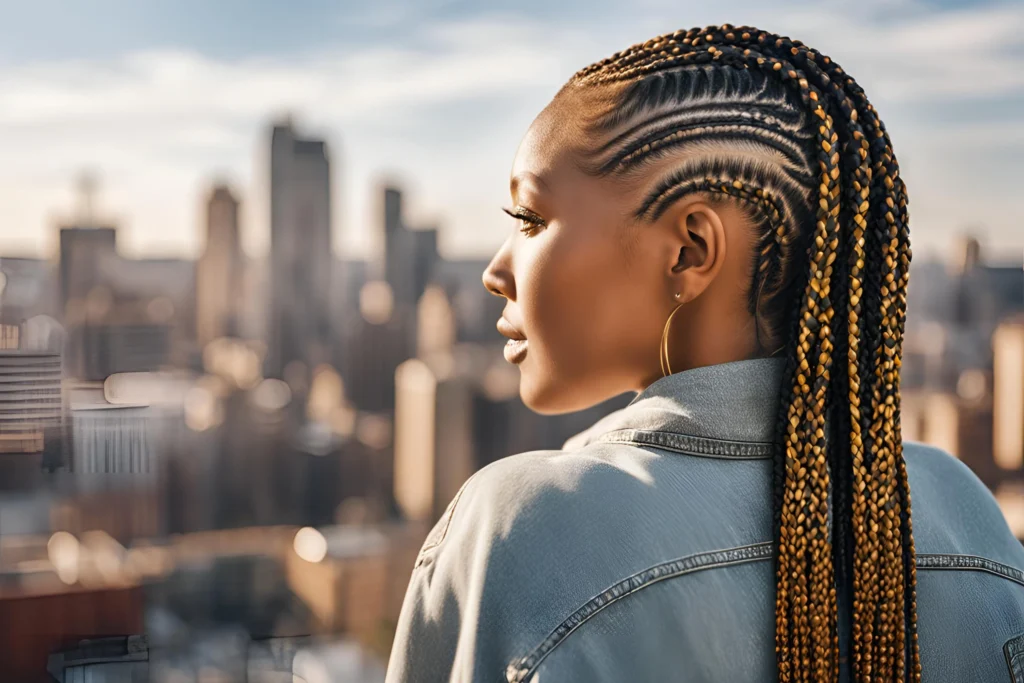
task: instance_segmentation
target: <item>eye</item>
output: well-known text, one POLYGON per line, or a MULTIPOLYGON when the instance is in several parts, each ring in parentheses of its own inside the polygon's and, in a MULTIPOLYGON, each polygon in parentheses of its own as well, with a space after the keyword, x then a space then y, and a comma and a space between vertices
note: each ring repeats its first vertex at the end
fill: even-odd
POLYGON ((546 226, 546 222, 538 214, 523 207, 518 206, 513 208, 503 208, 503 212, 521 222, 520 231, 526 235, 531 236, 546 226))

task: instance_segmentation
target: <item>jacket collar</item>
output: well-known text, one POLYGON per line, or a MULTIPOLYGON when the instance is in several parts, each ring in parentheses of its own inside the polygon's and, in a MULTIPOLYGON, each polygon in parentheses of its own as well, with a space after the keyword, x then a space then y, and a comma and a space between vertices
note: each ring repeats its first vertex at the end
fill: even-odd
POLYGON ((608 415, 566 441, 562 449, 570 450, 597 442, 627 442, 654 445, 695 454, 716 457, 769 457, 774 440, 785 359, 774 357, 739 361, 691 369, 660 378, 638 393, 627 406, 608 415))

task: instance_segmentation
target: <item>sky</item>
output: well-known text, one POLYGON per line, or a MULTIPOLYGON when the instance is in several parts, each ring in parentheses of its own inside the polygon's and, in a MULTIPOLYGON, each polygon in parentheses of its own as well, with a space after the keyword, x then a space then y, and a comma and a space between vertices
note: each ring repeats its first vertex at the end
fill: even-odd
POLYGON ((833 58, 862 85, 888 128, 909 192, 914 254, 946 254, 956 236, 971 230, 994 258, 1019 259, 1024 248, 1024 2, 968 2, 953 0, 752 1, 694 2, 687 0, 527 0, 517 3, 417 0, 361 2, 314 0, 80 0, 0 0, 0 228, 0 255, 53 257, 57 247, 56 226, 75 212, 76 180, 85 169, 99 176, 98 213, 118 225, 121 250, 129 256, 196 256, 203 247, 202 204, 212 182, 226 180, 242 199, 243 244, 253 258, 265 255, 268 242, 266 183, 270 125, 289 114, 301 133, 327 139, 332 160, 335 252, 342 256, 372 257, 380 248, 377 200, 385 178, 405 187, 410 224, 441 227, 440 249, 448 257, 489 257, 515 226, 499 209, 508 202, 508 174, 519 141, 536 114, 576 70, 631 45, 676 29, 725 23, 746 24, 799 39, 833 58))

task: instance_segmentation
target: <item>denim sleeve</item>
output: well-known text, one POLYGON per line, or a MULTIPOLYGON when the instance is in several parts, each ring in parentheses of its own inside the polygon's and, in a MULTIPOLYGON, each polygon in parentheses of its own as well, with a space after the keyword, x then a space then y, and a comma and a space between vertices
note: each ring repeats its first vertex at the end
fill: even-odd
POLYGON ((459 680, 453 676, 455 646, 459 641, 462 618, 450 577, 436 576, 432 566, 419 566, 414 571, 402 607, 386 675, 386 683, 409 683, 459 680))
POLYGON ((400 613, 387 671, 386 683, 409 683, 472 680, 472 661, 466 662, 475 652, 476 621, 472 603, 465 597, 476 581, 473 576, 472 565, 464 560, 475 544, 464 521, 460 501, 473 480, 472 476, 461 488, 428 535, 418 555, 400 613), (459 514, 457 529, 452 529, 457 510, 459 514))
MULTIPOLYGON (((576 483, 588 466, 581 460, 563 457, 559 452, 536 451, 507 457, 480 470, 467 481, 429 535, 417 559, 401 611, 386 678, 386 683, 495 681, 504 680, 509 663, 535 646, 555 625, 565 605, 553 606, 549 591, 563 592, 559 587, 580 585, 575 572, 561 572, 558 581, 550 580, 552 547, 559 548, 567 560, 578 558, 581 551, 573 542, 578 536, 580 514, 575 494, 576 483)), ((578 603, 579 596, 568 596, 568 603, 578 603)))

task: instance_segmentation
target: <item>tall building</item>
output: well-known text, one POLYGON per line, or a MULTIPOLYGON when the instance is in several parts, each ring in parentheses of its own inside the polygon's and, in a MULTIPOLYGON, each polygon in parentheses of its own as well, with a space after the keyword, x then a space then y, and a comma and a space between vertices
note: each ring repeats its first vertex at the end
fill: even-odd
POLYGON ((1006 475, 995 464, 992 454, 993 401, 987 377, 979 371, 967 371, 961 378, 957 392, 934 392, 915 390, 903 391, 902 404, 902 438, 907 441, 921 441, 945 450, 966 464, 985 484, 994 489, 1006 475))
POLYGON ((351 311, 346 317, 340 331, 343 350, 341 364, 346 394, 357 409, 372 412, 391 412, 395 405, 395 371, 400 364, 416 354, 415 312, 407 308, 397 309, 390 289, 384 281, 370 281, 360 288, 358 311, 351 311))
POLYGON ((112 227, 91 227, 69 226, 60 228, 60 288, 62 313, 67 316, 71 315, 69 304, 74 308, 76 301, 82 302, 94 288, 102 284, 102 274, 105 260, 116 260, 116 230, 112 227))
POLYGON ((198 262, 196 272, 196 307, 198 340, 201 347, 218 337, 238 335, 243 287, 243 259, 239 229, 239 203, 227 185, 217 185, 211 191, 206 204, 206 243, 204 251, 198 262))
POLYGON ((432 276, 438 257, 436 228, 412 230, 404 223, 401 191, 388 185, 383 191, 384 273, 385 279, 392 288, 396 306, 401 309, 415 306, 432 276))
POLYGON ((192 261, 173 259, 126 259, 117 254, 116 228, 99 225, 91 213, 90 186, 83 189, 85 207, 75 225, 60 228, 59 307, 67 333, 64 364, 68 375, 80 379, 101 380, 116 372, 151 370, 170 364, 183 364, 192 356, 195 334, 195 273, 192 261))
POLYGON ((418 313, 417 356, 423 358, 438 354, 450 354, 454 346, 456 335, 456 325, 454 313, 444 289, 437 285, 430 285, 425 291, 417 307, 418 313))
POLYGON ((340 259, 336 265, 336 276, 335 280, 337 289, 336 293, 339 299, 337 305, 340 312, 353 310, 358 308, 361 289, 373 276, 373 264, 365 260, 359 259, 340 259))
MULTIPOLYGON (((398 336, 388 346, 395 352, 388 354, 386 361, 395 367, 401 362, 416 355, 418 346, 419 316, 418 303, 433 275, 438 259, 436 228, 421 230, 410 230, 406 224, 403 215, 402 192, 393 186, 384 186, 382 196, 382 211, 384 242, 383 269, 384 281, 391 291, 389 325, 398 336)), ((392 373, 387 384, 394 388, 394 377, 392 373)), ((394 403, 385 407, 390 409, 394 403)))
POLYGON ((117 259, 115 228, 101 223, 94 213, 94 202, 98 181, 92 173, 83 173, 78 182, 79 204, 76 210, 77 216, 66 225, 59 228, 59 264, 60 314, 74 318, 84 304, 84 300, 94 288, 102 284, 104 266, 117 259), (68 305, 75 299, 70 311, 68 305))
POLYGON ((426 363, 418 359, 409 359, 396 370, 395 449, 394 494, 400 510, 407 520, 433 524, 442 514, 461 486, 476 469, 473 439, 473 397, 476 389, 474 380, 462 374, 441 376, 426 363))
POLYGON ((991 371, 993 362, 992 337, 1001 320, 1024 312, 1024 270, 1016 254, 1009 258, 1001 253, 988 260, 976 238, 966 237, 957 242, 954 257, 945 263, 924 261, 913 265, 911 271, 902 387, 907 388, 922 388, 934 391, 953 392, 963 372, 974 370, 991 371))
POLYGON ((302 362, 307 373, 318 364, 328 360, 330 336, 329 300, 332 261, 331 238, 331 184, 328 151, 325 141, 297 137, 289 122, 273 127, 271 143, 270 180, 270 224, 271 228, 268 339, 266 373, 268 377, 282 377, 287 366, 294 361, 302 362))
POLYGON ((0 327, 0 436, 0 490, 35 488, 44 466, 59 466, 63 459, 63 409, 61 357, 59 351, 34 351, 20 347, 20 327, 4 325, 0 327))
POLYGON ((382 209, 384 244, 384 279, 392 289, 396 300, 408 302, 412 299, 413 283, 410 270, 406 266, 408 262, 409 250, 402 221, 402 192, 393 186, 387 186, 383 189, 382 200, 382 209))
POLYGON ((456 319, 456 338, 458 342, 503 343, 504 339, 497 330, 495 325, 504 308, 505 300, 490 293, 482 284, 482 276, 490 260, 439 260, 435 267, 432 280, 444 288, 454 311, 456 319))
POLYGON ((1024 315, 1007 320, 997 328, 992 340, 994 356, 994 396, 993 443, 995 460, 1001 468, 1008 470, 1020 470, 1024 465, 1024 315))

